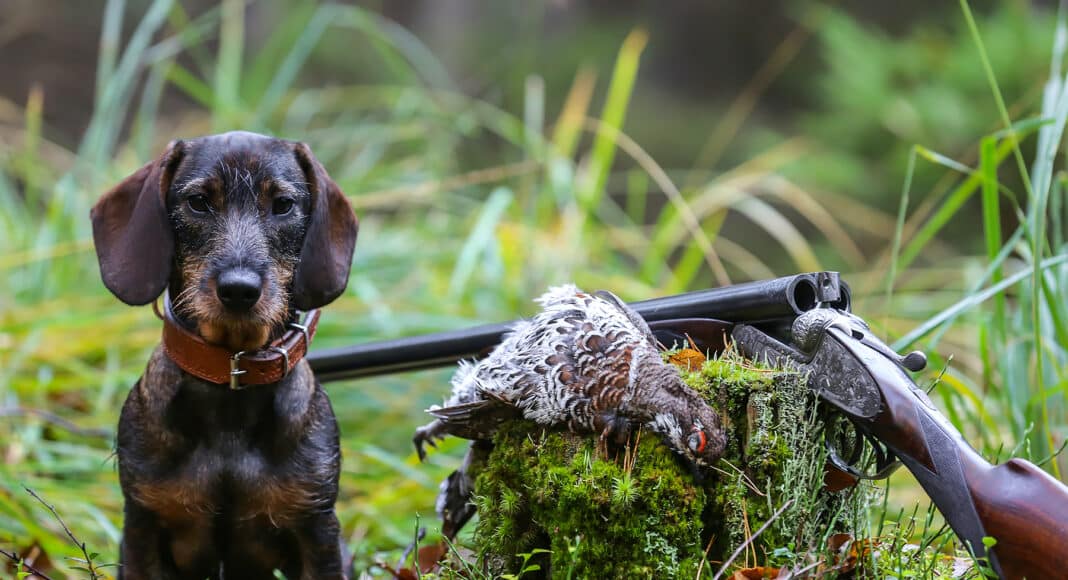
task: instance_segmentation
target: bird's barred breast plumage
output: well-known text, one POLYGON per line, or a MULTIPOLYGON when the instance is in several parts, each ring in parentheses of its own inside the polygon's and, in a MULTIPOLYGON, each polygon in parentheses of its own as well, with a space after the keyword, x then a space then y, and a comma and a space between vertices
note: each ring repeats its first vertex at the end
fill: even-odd
POLYGON ((553 288, 538 300, 544 309, 531 320, 520 322, 488 358, 474 364, 465 364, 453 378, 453 393, 444 408, 481 401, 494 401, 515 407, 524 417, 545 425, 565 424, 573 430, 593 430, 595 414, 599 411, 619 408, 627 403, 633 392, 636 355, 656 354, 655 342, 644 323, 640 329, 611 298, 584 292, 572 285, 553 288))
POLYGON ((675 366, 663 362, 654 336, 644 319, 609 292, 587 293, 570 284, 554 288, 538 299, 543 309, 530 320, 519 322, 488 357, 475 363, 462 363, 452 382, 452 395, 441 405, 428 410, 437 420, 417 430, 414 440, 421 457, 424 445, 449 434, 477 440, 490 438, 501 422, 520 417, 548 426, 565 426, 573 431, 600 432, 602 436, 625 436, 632 426, 643 424, 664 436, 675 450, 695 463, 706 463, 722 445, 719 417, 693 390, 684 385, 675 366), (703 435, 691 437, 696 430, 703 435))
POLYGON ((489 356, 481 361, 461 363, 452 381, 452 395, 441 405, 427 410, 436 420, 416 430, 413 440, 421 459, 425 455, 424 445, 433 443, 449 434, 475 440, 462 467, 443 482, 437 508, 447 537, 452 537, 475 512, 469 500, 474 484, 468 468, 476 454, 487 455, 492 448, 491 437, 503 421, 525 418, 546 426, 561 426, 577 432, 594 432, 622 443, 634 426, 642 425, 660 435, 671 448, 695 468, 716 461, 724 449, 725 439, 718 416, 697 393, 683 383, 677 368, 663 361, 655 339, 644 319, 609 292, 586 293, 572 285, 552 288, 538 300, 543 309, 530 320, 519 322, 489 356))

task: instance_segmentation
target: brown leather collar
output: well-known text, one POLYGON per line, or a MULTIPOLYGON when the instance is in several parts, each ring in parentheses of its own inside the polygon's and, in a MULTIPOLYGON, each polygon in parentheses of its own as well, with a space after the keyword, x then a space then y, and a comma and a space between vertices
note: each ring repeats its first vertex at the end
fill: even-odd
POLYGON ((235 391, 249 386, 276 383, 288 375, 307 353, 310 342, 315 334, 320 313, 318 309, 307 312, 303 324, 290 323, 288 332, 261 350, 233 352, 221 347, 209 344, 176 321, 171 311, 169 301, 165 299, 162 317, 164 323, 162 343, 164 352, 184 371, 208 382, 227 385, 235 391))

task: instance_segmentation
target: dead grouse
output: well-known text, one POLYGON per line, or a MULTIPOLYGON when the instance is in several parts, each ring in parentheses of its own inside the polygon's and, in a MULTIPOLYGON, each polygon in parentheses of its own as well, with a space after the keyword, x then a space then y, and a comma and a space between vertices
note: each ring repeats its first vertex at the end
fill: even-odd
POLYGON ((469 472, 469 465, 486 457, 492 449, 491 437, 502 422, 522 417, 547 426, 566 426, 573 431, 600 433, 601 437, 623 443, 633 426, 640 425, 663 436, 669 446, 695 468, 712 464, 722 454, 726 440, 719 417, 698 394, 684 384, 676 368, 662 360, 655 338, 643 319, 614 295, 605 291, 589 294, 571 285, 554 288, 538 299, 544 310, 529 321, 520 322, 488 357, 476 363, 462 363, 452 380, 453 393, 443 406, 427 410, 437 419, 417 430, 413 440, 421 460, 426 455, 423 446, 449 434, 474 440, 461 467, 441 483, 436 509, 443 522, 442 533, 451 540, 476 511, 471 501, 474 474, 469 472))
POLYGON ((631 427, 640 425, 663 436, 670 448, 695 466, 707 466, 720 457, 726 442, 719 417, 698 394, 684 384, 676 367, 663 361, 652 333, 642 318, 610 292, 586 293, 571 285, 552 288, 538 300, 544 309, 531 320, 521 322, 488 357, 476 363, 462 363, 452 380, 453 392, 444 405, 427 410, 437 419, 417 430, 413 440, 421 459, 425 456, 423 446, 449 435, 478 440, 490 439, 500 422, 521 417, 549 426, 565 426, 573 431, 601 433, 602 438, 625 439, 631 427))

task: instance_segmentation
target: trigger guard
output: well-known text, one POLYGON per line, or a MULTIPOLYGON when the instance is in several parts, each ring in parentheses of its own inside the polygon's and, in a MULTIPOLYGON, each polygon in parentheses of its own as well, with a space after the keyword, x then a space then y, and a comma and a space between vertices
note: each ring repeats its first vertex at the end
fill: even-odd
POLYGON ((866 479, 864 473, 848 462, 842 459, 833 443, 826 439, 825 444, 828 453, 827 460, 833 467, 850 475, 858 479, 866 479))
MULTIPOLYGON (((861 430, 850 422, 850 427, 854 428, 854 447, 850 453, 850 460, 843 459, 830 434, 824 433, 824 443, 828 453, 827 461, 835 468, 861 480, 880 480, 889 477, 901 464, 896 455, 877 439, 861 430), (871 446, 875 455, 875 472, 871 473, 858 469, 853 462, 859 460, 862 453, 864 440, 868 442, 871 446)), ((834 428, 833 424, 827 427, 834 428)))

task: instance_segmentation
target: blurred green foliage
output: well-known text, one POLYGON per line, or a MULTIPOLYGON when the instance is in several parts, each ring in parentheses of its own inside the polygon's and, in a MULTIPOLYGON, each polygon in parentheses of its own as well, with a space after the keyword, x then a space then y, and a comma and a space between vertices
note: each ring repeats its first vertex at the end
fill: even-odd
MULTIPOLYGON (((813 178, 805 183, 851 193, 889 210, 896 207, 896 196, 912 145, 918 144, 973 165, 976 159, 978 137, 1000 128, 999 116, 982 67, 977 66, 975 45, 963 20, 921 23, 901 36, 893 36, 832 10, 820 23, 817 35, 826 67, 811 86, 817 110, 803 115, 800 126, 803 135, 819 142, 819 153, 798 173, 813 178)), ((1001 90, 1008 96, 1017 117, 1032 113, 1041 99, 1053 39, 1054 19, 1022 2, 1004 2, 982 19, 982 31, 1001 90)), ((942 174, 938 166, 926 165, 919 169, 916 180, 928 187, 942 174)))
MULTIPOLYGON (((36 489, 105 562, 114 562, 121 526, 121 501, 111 451, 116 412, 160 334, 151 310, 122 307, 99 283, 87 212, 99 194, 157 154, 170 138, 241 128, 307 141, 351 199, 362 219, 352 279, 345 295, 325 311, 317 348, 509 319, 533 311, 530 300, 550 284, 569 281, 639 299, 748 278, 830 267, 843 268, 856 293, 856 310, 902 348, 918 342, 935 356, 930 382, 950 354, 955 358, 933 394, 953 421, 990 456, 1048 458, 1068 436, 1068 336, 1065 204, 1059 150, 1068 104, 1062 82, 1046 83, 1054 18, 1044 9, 1016 2, 980 18, 974 29, 962 18, 889 39, 820 4, 806 2, 825 62, 808 92, 821 102, 794 137, 754 109, 761 91, 741 94, 733 108, 659 106, 642 91, 643 55, 657 34, 612 23, 593 34, 597 47, 587 61, 581 40, 564 41, 542 53, 532 47, 535 27, 518 35, 502 91, 471 92, 421 39, 375 10, 302 0, 281 7, 261 44, 247 37, 243 0, 227 0, 194 14, 172 0, 153 0, 133 6, 112 0, 105 3, 94 103, 88 130, 75 148, 54 143, 43 121, 42 93, 32 92, 24 106, 0 102, 0 478, 0 549, 38 547, 64 567, 64 556, 81 557, 55 521, 22 487, 36 489), (660 164, 661 150, 644 148, 662 140, 693 147, 730 148, 730 154, 679 168, 660 164), (531 63, 558 54, 561 64, 541 76, 531 63), (723 114, 722 127, 709 147, 707 120, 723 114), (901 192, 900 204, 864 192, 901 192), (990 86, 980 47, 1001 85, 990 86), (1009 104, 1003 114, 991 96, 1004 94, 1009 104), (1041 115, 1054 120, 1037 123, 1011 123, 1041 115), (193 104, 176 113, 168 107, 176 101, 193 104)), ((430 516, 438 481, 458 463, 458 441, 419 466, 408 442, 426 407, 446 393, 446 371, 331 385, 329 390, 342 427, 344 460, 339 515, 362 568, 409 541, 417 515, 430 516)), ((1058 49, 1051 76, 1061 78, 1058 49)))

